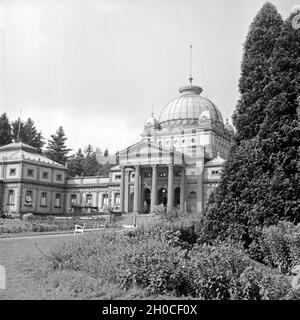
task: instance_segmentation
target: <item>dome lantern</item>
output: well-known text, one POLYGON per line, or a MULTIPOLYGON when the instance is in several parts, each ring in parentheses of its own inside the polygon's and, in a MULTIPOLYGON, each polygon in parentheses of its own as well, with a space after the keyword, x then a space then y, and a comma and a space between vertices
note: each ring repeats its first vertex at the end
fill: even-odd
POLYGON ((145 121, 144 125, 144 129, 147 130, 155 129, 159 129, 159 121, 154 117, 154 113, 152 112, 150 117, 145 121))
POLYGON ((228 119, 227 117, 226 121, 226 125, 225 123, 224 128, 230 135, 234 135, 235 133, 235 131, 233 127, 231 127, 233 126, 229 124, 228 119))

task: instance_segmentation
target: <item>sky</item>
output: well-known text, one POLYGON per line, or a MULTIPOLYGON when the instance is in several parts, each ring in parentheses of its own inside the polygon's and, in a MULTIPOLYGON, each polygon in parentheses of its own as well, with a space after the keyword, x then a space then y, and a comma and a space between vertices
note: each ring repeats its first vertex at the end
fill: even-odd
MULTIPOLYGON (((0 114, 6 112, 11 120, 32 118, 47 141, 60 125, 64 127, 68 146, 75 151, 89 144, 102 150, 108 148, 110 152, 121 150, 138 141, 145 122, 152 112, 158 117, 164 106, 172 99, 179 95, 178 88, 188 84, 190 60, 189 45, 193 45, 192 62, 193 83, 203 88, 202 95, 209 98, 219 107, 224 119, 231 117, 239 97, 238 82, 244 42, 251 22, 265 1, 260 0, 20 0, 0 0, 0 114)), ((271 0, 283 17, 287 17, 294 6, 299 4, 300 0, 271 0)))

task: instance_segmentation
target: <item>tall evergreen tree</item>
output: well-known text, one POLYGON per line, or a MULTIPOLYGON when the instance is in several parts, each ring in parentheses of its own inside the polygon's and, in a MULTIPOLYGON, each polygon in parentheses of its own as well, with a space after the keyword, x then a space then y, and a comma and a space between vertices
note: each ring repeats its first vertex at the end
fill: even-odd
POLYGON ((85 157, 81 149, 78 149, 77 153, 71 156, 68 160, 68 175, 73 177, 76 176, 80 176, 84 174, 84 169, 85 157))
POLYGON ((268 158, 264 155, 265 149, 259 136, 265 120, 269 101, 278 93, 268 89, 274 78, 272 67, 274 54, 278 49, 283 22, 275 7, 267 2, 259 12, 251 26, 245 46, 241 79, 239 84, 241 95, 234 117, 234 121, 237 128, 237 134, 236 141, 230 152, 229 157, 224 169, 221 182, 214 195, 210 198, 205 217, 206 233, 212 237, 231 237, 241 240, 247 245, 251 242, 257 229, 264 224, 273 224, 279 219, 274 212, 274 205, 270 191, 272 187, 271 172, 274 168, 270 167, 268 158))
POLYGON ((285 22, 277 44, 273 53, 271 63, 271 76, 272 80, 264 90, 264 95, 268 97, 269 101, 266 107, 266 116, 262 124, 259 132, 260 142, 265 164, 269 171, 270 183, 269 197, 273 207, 273 215, 279 219, 283 217, 287 220, 296 222, 300 222, 300 125, 298 116, 300 91, 300 34, 299 30, 294 28, 292 24, 293 18, 300 13, 300 9, 294 12, 291 15, 285 22))
POLYGON ((47 149, 45 153, 49 158, 56 162, 63 164, 65 164, 68 158, 68 154, 71 149, 67 148, 66 144, 65 143, 67 139, 63 128, 61 125, 57 130, 55 134, 51 135, 51 139, 49 140, 48 141, 47 149))
POLYGON ((12 133, 14 141, 18 142, 21 141, 23 142, 25 134, 24 128, 25 124, 19 117, 18 119, 14 121, 11 123, 12 129, 12 133))
POLYGON ((12 142, 12 129, 8 118, 6 113, 3 113, 0 117, 0 146, 2 146, 8 144, 12 142))
POLYGON ((241 69, 241 75, 239 83, 239 88, 241 95, 240 99, 233 117, 233 122, 237 130, 235 138, 239 141, 252 138, 256 136, 264 119, 265 115, 264 109, 267 102, 266 96, 262 94, 265 87, 270 81, 270 59, 281 29, 283 21, 280 15, 273 4, 267 2, 261 9, 256 16, 250 27, 244 46, 244 52, 241 69))
POLYGON ((100 166, 96 158, 96 154, 92 146, 90 145, 88 145, 84 150, 85 155, 84 170, 84 175, 89 176, 91 176, 98 175, 100 166))
POLYGON ((19 119, 13 122, 12 123, 13 133, 13 137, 15 141, 20 141, 24 143, 28 144, 36 148, 37 148, 38 152, 42 154, 42 148, 44 145, 44 139, 41 132, 38 132, 35 126, 34 121, 30 118, 29 117, 25 123, 21 120, 19 119))
POLYGON ((42 148, 44 145, 44 139, 41 132, 38 132, 36 128, 32 119, 30 118, 28 118, 24 126, 24 136, 22 137, 22 141, 36 148, 37 148, 38 152, 42 153, 42 148))

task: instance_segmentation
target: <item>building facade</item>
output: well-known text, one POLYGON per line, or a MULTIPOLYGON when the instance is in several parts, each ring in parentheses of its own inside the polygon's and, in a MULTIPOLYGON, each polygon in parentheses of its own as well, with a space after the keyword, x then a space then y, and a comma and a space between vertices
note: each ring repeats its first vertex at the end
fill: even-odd
POLYGON ((21 214, 29 212, 37 214, 71 214, 77 211, 92 212, 98 212, 108 205, 113 206, 124 213, 146 214, 156 211, 156 206, 162 204, 170 209, 178 208, 182 211, 193 212, 202 212, 209 195, 219 183, 222 169, 233 139, 234 130, 228 122, 224 124, 222 114, 214 103, 201 95, 202 87, 191 84, 179 89, 180 95, 169 102, 163 109, 158 119, 152 114, 145 122, 140 141, 118 153, 118 164, 111 169, 108 177, 99 176, 66 178, 67 167, 52 161, 36 152, 33 147, 20 143, 14 143, 0 148, 0 212, 21 214))

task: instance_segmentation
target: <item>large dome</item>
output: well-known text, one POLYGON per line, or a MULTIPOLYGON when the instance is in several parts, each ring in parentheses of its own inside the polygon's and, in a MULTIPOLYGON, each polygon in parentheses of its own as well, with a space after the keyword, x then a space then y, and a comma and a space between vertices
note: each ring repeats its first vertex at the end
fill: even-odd
POLYGON ((202 91, 201 87, 192 85, 188 85, 179 89, 181 95, 177 97, 172 100, 165 106, 160 115, 159 120, 162 128, 178 126, 193 125, 198 125, 201 121, 202 115, 207 113, 209 116, 204 118, 222 129, 224 126, 222 115, 216 105, 208 99, 200 95, 202 91))

